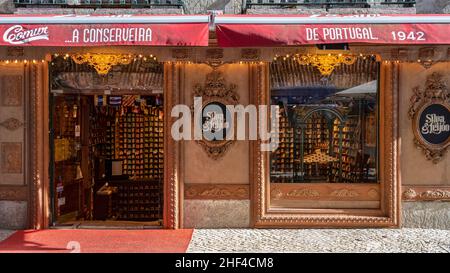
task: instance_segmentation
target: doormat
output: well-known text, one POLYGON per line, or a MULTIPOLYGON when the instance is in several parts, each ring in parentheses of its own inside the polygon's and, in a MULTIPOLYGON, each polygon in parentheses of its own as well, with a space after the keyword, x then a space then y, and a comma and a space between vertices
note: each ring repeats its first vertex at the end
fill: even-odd
POLYGON ((22 252, 59 253, 184 253, 187 249, 193 233, 193 229, 165 230, 101 230, 61 229, 57 230, 51 229, 45 230, 25 230, 16 232, 0 243, 0 253, 22 252))

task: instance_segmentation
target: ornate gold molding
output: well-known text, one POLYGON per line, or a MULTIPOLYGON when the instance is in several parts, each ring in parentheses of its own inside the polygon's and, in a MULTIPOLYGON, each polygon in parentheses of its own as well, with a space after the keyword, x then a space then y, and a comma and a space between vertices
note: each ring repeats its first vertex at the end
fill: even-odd
POLYGON ((313 185, 301 183, 271 183, 271 189, 270 193, 273 200, 330 200, 341 201, 345 200, 364 201, 378 201, 380 197, 380 187, 378 184, 352 185, 337 183, 330 184, 324 183, 318 183, 313 185))
POLYGON ((27 200, 27 186, 0 186, 0 200, 20 201, 27 200))
POLYGON ((331 193, 330 195, 332 196, 339 197, 356 197, 360 195, 358 192, 352 189, 351 189, 341 188, 343 189, 339 189, 332 192, 331 193))
POLYGON ((70 55, 73 61, 78 64, 82 64, 87 63, 95 69, 99 75, 106 75, 110 71, 113 66, 121 64, 121 65, 126 64, 130 64, 133 59, 131 55, 125 54, 114 54, 92 53, 86 53, 84 54, 76 54, 70 55))
POLYGON ((412 126, 414 134, 414 142, 417 147, 423 151, 427 159, 432 161, 434 163, 438 163, 444 156, 450 144, 450 139, 449 137, 445 143, 437 145, 429 143, 419 134, 419 121, 420 115, 423 110, 430 105, 435 104, 442 104, 450 110, 449 102, 450 98, 450 92, 445 81, 440 73, 435 72, 427 77, 424 89, 418 86, 413 89, 413 94, 410 99, 410 105, 408 113, 409 117, 412 121, 412 126))
POLYGON ((249 199, 249 184, 200 184, 185 184, 185 199, 198 199, 221 200, 238 200, 249 199))
POLYGON ((254 61, 259 59, 260 57, 260 49, 252 48, 245 48, 241 50, 241 59, 243 60, 250 61, 254 61))
POLYGON ((7 56, 14 57, 20 57, 24 56, 24 49, 23 47, 15 46, 9 47, 11 46, 7 47, 7 56))
POLYGON ((206 49, 205 53, 205 57, 207 60, 214 61, 219 61, 223 59, 224 55, 224 50, 221 48, 208 48, 210 49, 206 49))
MULTIPOLYGON (((176 229, 182 227, 181 218, 182 220, 182 197, 179 195, 182 190, 182 179, 180 176, 181 171, 180 162, 180 143, 175 141, 172 137, 165 137, 164 142, 164 155, 165 153, 164 165, 164 227, 170 229, 176 229)), ((173 106, 180 103, 180 93, 182 90, 180 80, 180 69, 176 66, 178 65, 166 63, 164 66, 164 88, 165 92, 164 101, 164 111, 169 114, 173 106)), ((175 118, 166 116, 164 119, 164 132, 170 132, 172 126, 176 119, 175 118)), ((166 136, 170 136, 169 134, 165 134, 166 136)))
POLYGON ((436 49, 433 47, 426 47, 424 48, 420 48, 419 51, 419 60, 421 60, 420 63, 423 67, 427 69, 431 68, 431 66, 435 64, 435 61, 434 61, 436 49))
POLYGON ((435 185, 431 186, 403 186, 403 200, 408 201, 450 201, 450 186, 435 185))
POLYGON ((177 49, 172 49, 172 58, 176 59, 177 60, 185 60, 189 58, 191 54, 190 55, 190 50, 186 48, 175 48, 177 49))
POLYGON ((296 58, 301 65, 311 65, 317 68, 323 76, 327 76, 331 75, 335 68, 341 64, 350 65, 354 64, 358 58, 356 56, 348 54, 307 54, 305 55, 297 55, 296 58))
POLYGON ((320 193, 316 190, 304 188, 302 189, 298 189, 292 190, 286 193, 286 197, 319 197, 320 195, 320 193))
MULTIPOLYGON (((272 208, 270 198, 275 195, 279 197, 284 194, 285 190, 274 191, 274 183, 269 182, 269 153, 260 151, 261 140, 253 141, 250 148, 251 153, 252 173, 251 181, 253 181, 252 222, 255 227, 353 227, 399 227, 399 216, 400 209, 398 175, 397 171, 398 109, 398 64, 390 64, 382 64, 381 68, 380 95, 380 128, 385 128, 380 135, 380 154, 381 158, 380 171, 381 182, 378 193, 369 188, 364 196, 380 201, 380 210, 360 209, 356 212, 351 209, 342 209, 338 212, 324 209, 307 211, 296 209, 283 208, 282 210, 272 208)), ((254 95, 251 103, 258 105, 269 103, 269 70, 267 64, 252 66, 251 74, 256 83, 251 86, 254 95)), ((352 189, 355 185, 346 185, 352 189)))
MULTIPOLYGON (((217 102, 226 105, 234 105, 239 103, 239 96, 236 92, 237 85, 233 84, 227 85, 224 77, 220 71, 216 67, 213 71, 206 75, 206 78, 204 84, 197 83, 194 87, 194 97, 202 97, 202 108, 211 103, 217 102)), ((231 145, 235 142, 234 138, 231 140, 223 139, 225 140, 216 140, 210 141, 203 138, 196 141, 205 151, 210 158, 216 160, 222 157, 229 149, 231 145)))

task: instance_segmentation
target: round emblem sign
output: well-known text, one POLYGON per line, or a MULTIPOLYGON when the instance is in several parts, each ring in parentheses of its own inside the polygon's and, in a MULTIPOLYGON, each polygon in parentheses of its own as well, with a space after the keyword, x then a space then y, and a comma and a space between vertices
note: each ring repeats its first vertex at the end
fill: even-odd
POLYGON ((428 143, 434 145, 445 145, 450 139, 450 112, 449 108, 441 104, 434 103, 429 105, 425 106, 418 116, 418 127, 417 129, 420 136, 428 143))
POLYGON ((225 140, 230 127, 231 113, 227 109, 225 104, 218 102, 212 102, 205 105, 202 110, 202 128, 203 136, 206 140, 211 141, 218 141, 225 140))

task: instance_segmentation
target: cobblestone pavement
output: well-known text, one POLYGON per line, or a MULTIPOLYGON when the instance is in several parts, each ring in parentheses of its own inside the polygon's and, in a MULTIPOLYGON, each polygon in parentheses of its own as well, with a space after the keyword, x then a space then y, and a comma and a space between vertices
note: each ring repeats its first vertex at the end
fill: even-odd
POLYGON ((14 231, 8 230, 1 230, 0 228, 0 242, 2 241, 11 235, 14 231))
POLYGON ((307 252, 411 252, 443 252, 450 253, 450 230, 420 229, 307 229, 296 230, 292 229, 287 230, 243 229, 196 229, 187 252, 307 252))

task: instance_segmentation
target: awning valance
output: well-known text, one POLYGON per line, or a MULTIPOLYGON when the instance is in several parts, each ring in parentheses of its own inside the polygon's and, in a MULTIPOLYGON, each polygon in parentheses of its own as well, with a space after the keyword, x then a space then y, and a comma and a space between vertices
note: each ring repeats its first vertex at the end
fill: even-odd
POLYGON ((219 16, 215 19, 218 44, 223 47, 290 46, 313 44, 356 43, 369 44, 450 44, 450 15, 369 15, 297 16, 284 15, 262 16, 219 16))
POLYGON ((164 15, 160 16, 144 15, 97 16, 73 15, 3 15, 0 18, 0 45, 17 46, 90 46, 123 45, 168 46, 208 46, 209 16, 203 15, 164 15))

